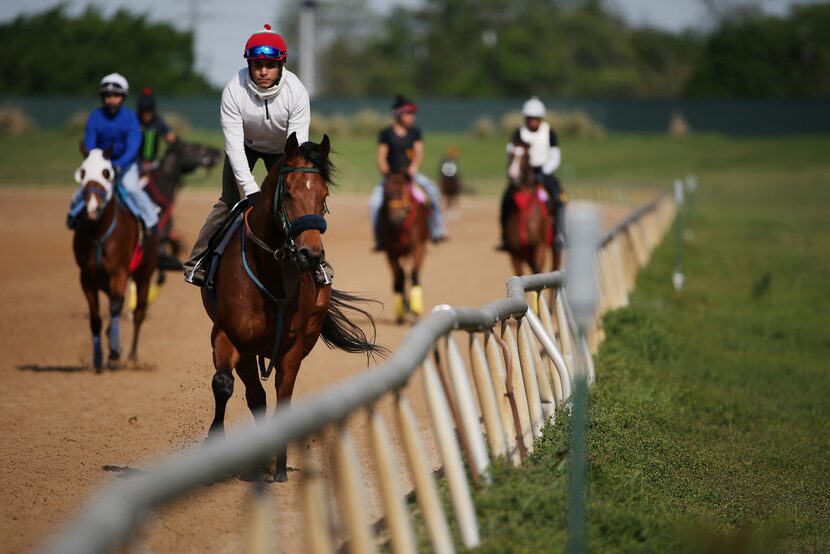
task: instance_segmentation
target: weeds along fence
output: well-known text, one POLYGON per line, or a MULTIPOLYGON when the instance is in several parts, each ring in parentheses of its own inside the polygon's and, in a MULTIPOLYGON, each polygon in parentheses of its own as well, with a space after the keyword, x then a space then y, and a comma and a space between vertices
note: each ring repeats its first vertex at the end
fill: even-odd
MULTIPOLYGON (((675 206, 666 194, 634 212, 602 239, 597 251, 599 306, 586 342, 575 341, 576 327, 565 295, 565 271, 509 278, 506 297, 477 309, 440 305, 408 332, 404 343, 384 364, 276 412, 263 423, 237 430, 226 438, 186 450, 133 477, 110 484, 93 497, 77 518, 55 536, 44 552, 100 553, 136 547, 139 526, 152 511, 190 492, 244 470, 261 465, 289 445, 334 429, 332 481, 324 481, 315 461, 307 454, 302 463, 303 508, 309 547, 313 553, 334 552, 345 543, 351 552, 376 552, 379 541, 364 505, 365 488, 354 443, 343 422, 361 411, 369 416, 374 483, 379 496, 389 545, 394 552, 416 552, 414 525, 407 508, 388 426, 377 407, 380 399, 392 397, 395 421, 432 551, 453 552, 455 544, 425 448, 423 436, 403 388, 417 376, 422 378, 431 421, 461 545, 471 549, 481 542, 469 482, 487 484, 488 468, 493 458, 506 458, 518 465, 532 451, 545 423, 553 419, 557 407, 569 403, 576 362, 585 363, 589 383, 595 380, 591 354, 602 338, 601 317, 603 312, 626 304, 636 276, 673 220, 675 206), (466 333, 469 367, 453 333, 466 333)), ((268 499, 261 486, 254 486, 250 525, 251 551, 265 551, 266 533, 275 524, 265 516, 268 499)))

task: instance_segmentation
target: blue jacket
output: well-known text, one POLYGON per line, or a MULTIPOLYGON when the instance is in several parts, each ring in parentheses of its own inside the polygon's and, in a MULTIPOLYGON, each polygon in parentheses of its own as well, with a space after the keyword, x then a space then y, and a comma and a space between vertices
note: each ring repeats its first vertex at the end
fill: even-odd
POLYGON ((90 114, 85 127, 84 143, 87 149, 99 148, 104 149, 111 147, 113 164, 116 170, 124 170, 136 161, 142 140, 141 128, 136 114, 129 108, 122 106, 115 115, 110 115, 104 107, 97 108, 90 114))

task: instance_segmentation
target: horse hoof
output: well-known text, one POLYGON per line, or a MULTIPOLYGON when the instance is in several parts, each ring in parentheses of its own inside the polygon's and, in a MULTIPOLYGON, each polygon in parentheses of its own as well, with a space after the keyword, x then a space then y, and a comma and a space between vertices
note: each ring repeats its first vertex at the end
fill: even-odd
POLYGON ((120 360, 116 359, 110 359, 107 363, 107 369, 112 370, 116 370, 123 369, 124 365, 123 364, 120 360))
POLYGON ((288 480, 287 472, 286 471, 282 471, 282 472, 278 471, 275 475, 274 480, 276 482, 287 482, 288 480))

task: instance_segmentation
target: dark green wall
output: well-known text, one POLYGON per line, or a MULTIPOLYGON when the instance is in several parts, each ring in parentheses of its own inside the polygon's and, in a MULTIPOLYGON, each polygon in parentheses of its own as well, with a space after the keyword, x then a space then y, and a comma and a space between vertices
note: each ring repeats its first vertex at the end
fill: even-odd
MULTIPOLYGON (((666 132, 673 112, 681 113, 693 131, 718 132, 728 134, 757 135, 792 133, 830 133, 830 100, 557 100, 545 99, 548 109, 563 111, 582 110, 610 131, 637 132, 666 132)), ((421 99, 418 123, 425 131, 466 131, 477 118, 490 115, 498 125, 500 117, 507 112, 519 110, 524 98, 491 100, 477 99, 421 99)), ((97 97, 0 97, 0 106, 19 106, 43 128, 61 128, 73 114, 97 106, 97 97)), ((183 115, 195 128, 219 129, 219 96, 213 97, 158 97, 157 103, 161 112, 173 112, 183 115)), ((366 107, 386 114, 389 108, 390 98, 349 99, 345 98, 320 98, 312 101, 312 110, 327 116, 337 113, 349 115, 366 107)), ((128 106, 134 106, 134 97, 128 99, 128 106)))

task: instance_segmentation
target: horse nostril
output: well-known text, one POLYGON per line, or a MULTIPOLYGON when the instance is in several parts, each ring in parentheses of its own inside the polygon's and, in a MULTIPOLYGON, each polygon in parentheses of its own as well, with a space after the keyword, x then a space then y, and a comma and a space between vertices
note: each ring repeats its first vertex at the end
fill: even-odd
POLYGON ((322 254, 313 253, 310 248, 301 248, 298 252, 300 262, 309 266, 314 265, 319 263, 322 258, 322 254))

